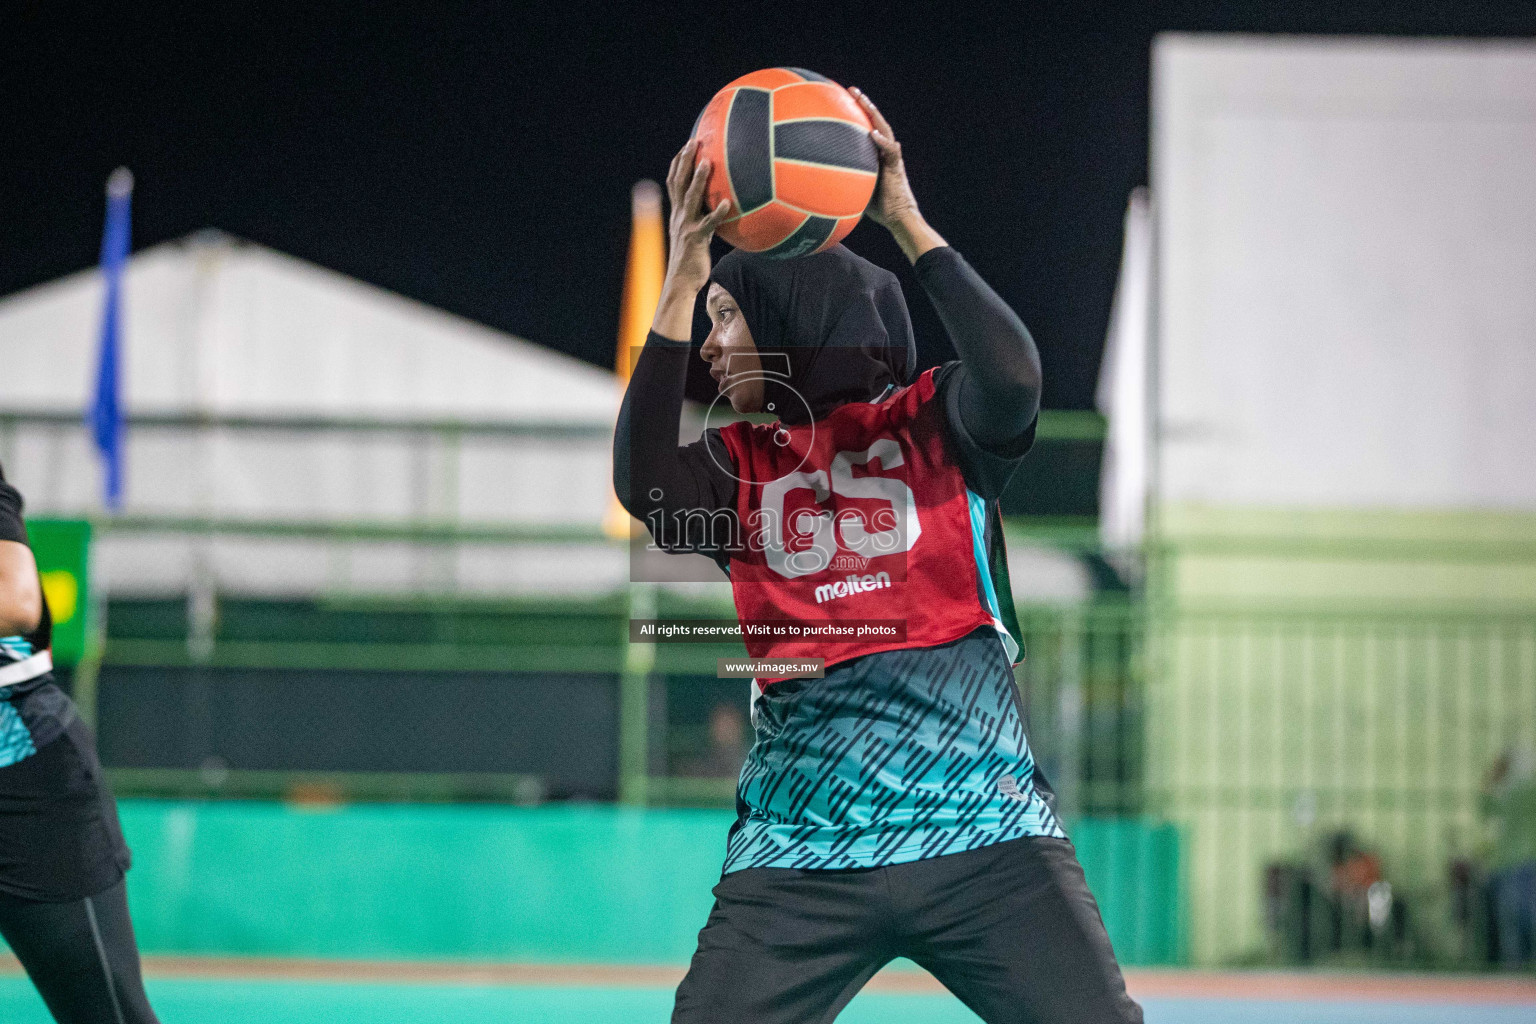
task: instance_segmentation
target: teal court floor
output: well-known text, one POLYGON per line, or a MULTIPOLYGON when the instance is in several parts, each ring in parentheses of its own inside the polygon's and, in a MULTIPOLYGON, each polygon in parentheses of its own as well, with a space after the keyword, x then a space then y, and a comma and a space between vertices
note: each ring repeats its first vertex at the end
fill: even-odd
MULTIPOLYGON (((579 1022, 665 1022, 670 1014, 672 989, 662 985, 616 986, 385 983, 380 981, 284 980, 270 978, 166 977, 149 979, 148 992, 164 1024, 246 1024, 254 1020, 275 1024, 462 1024, 515 1021, 519 1024, 575 1024, 579 1022)), ((1156 995, 1141 998, 1150 1024, 1536 1024, 1536 1003, 1499 1001, 1468 1003, 1358 999, 1244 999, 1156 995)), ((946 993, 864 992, 839 1017, 840 1024, 973 1024, 979 1019, 946 993)), ((0 1020, 10 1024, 49 1024, 51 1019, 26 978, 13 974, 0 977, 0 1020)))

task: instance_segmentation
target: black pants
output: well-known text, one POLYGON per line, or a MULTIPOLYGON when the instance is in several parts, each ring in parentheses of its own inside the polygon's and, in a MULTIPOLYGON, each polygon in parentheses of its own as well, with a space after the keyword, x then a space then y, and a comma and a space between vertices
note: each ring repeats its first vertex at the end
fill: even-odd
POLYGON ((699 947, 677 994, 673 1024, 803 1024, 830 1021, 880 968, 899 955, 917 961, 988 1024, 1113 1024, 1142 1021, 1142 1010, 1128 995, 1097 908, 1069 841, 1026 837, 967 852, 874 869, 839 871, 749 869, 726 875, 715 888, 716 903, 699 938, 699 947))
POLYGON ((156 1024, 157 1020, 147 1000, 140 976, 139 956, 130 922, 123 881, 96 895, 67 902, 42 902, 0 894, 0 933, 17 956, 54 1017, 61 1024, 156 1024))

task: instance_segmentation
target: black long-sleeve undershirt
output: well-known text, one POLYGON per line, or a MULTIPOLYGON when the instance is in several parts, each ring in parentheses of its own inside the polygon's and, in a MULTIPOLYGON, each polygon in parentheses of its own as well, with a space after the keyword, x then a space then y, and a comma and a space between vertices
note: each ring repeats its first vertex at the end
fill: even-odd
POLYGON ((915 275, 925 289, 956 350, 961 365, 953 371, 960 418, 972 438, 987 449, 1004 455, 1023 442, 1038 413, 1043 375, 1038 352, 1031 335, 1019 317, 953 248, 941 247, 925 253, 914 265, 915 275))
MULTIPOLYGON (((688 360, 697 356, 688 342, 675 341, 651 332, 635 364, 619 413, 614 440, 614 486, 622 504, 634 516, 652 526, 657 515, 685 517, 691 511, 734 510, 736 481, 727 471, 731 458, 714 430, 690 445, 679 445, 679 429, 688 360)), ((683 537, 685 550, 701 550, 706 546, 702 537, 683 537)))
POLYGON ((9 540, 27 544, 28 540, 22 515, 24 503, 19 492, 5 480, 3 466, 0 466, 0 540, 9 540))
MULTIPOLYGON (((951 442, 969 487, 985 498, 997 497, 1033 440, 1042 380, 1038 350, 1021 320, 954 249, 942 246, 921 256, 914 267, 960 357, 940 370, 939 383, 951 442)), ((651 333, 637 361, 619 414, 614 443, 614 484, 621 501, 631 514, 649 524, 659 515, 703 528, 703 517, 686 518, 688 512, 734 510, 736 480, 728 473, 729 456, 714 430, 690 445, 677 444, 688 358, 696 358, 689 344, 651 333)), ((686 530, 672 536, 684 550, 707 550, 707 540, 686 530)))

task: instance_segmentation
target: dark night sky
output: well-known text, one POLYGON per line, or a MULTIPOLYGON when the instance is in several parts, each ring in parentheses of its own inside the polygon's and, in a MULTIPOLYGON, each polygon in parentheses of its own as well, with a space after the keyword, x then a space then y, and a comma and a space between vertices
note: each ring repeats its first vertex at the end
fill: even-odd
MULTIPOLYGON (((552 5, 564 13, 515 4, 304 5, 217 2, 171 5, 6 4, 0 15, 0 295, 92 265, 99 244, 103 179, 119 163, 136 171, 135 249, 211 225, 604 365, 610 365, 627 236, 629 187, 638 177, 660 177, 705 100, 731 78, 761 66, 804 65, 869 92, 894 124, 924 213, 1026 319, 1045 356, 1048 408, 1089 408, 1118 261, 1126 194, 1147 179, 1149 40, 1160 29, 1520 36, 1536 35, 1536 1, 1076 4, 1011 4, 1005 21, 963 4, 925 3, 923 19, 894 19, 885 7, 714 4, 697 8, 552 5)), ((905 276, 925 360, 949 353, 932 312, 905 276)), ((894 244, 867 223, 848 239, 857 252, 906 273, 894 244)))

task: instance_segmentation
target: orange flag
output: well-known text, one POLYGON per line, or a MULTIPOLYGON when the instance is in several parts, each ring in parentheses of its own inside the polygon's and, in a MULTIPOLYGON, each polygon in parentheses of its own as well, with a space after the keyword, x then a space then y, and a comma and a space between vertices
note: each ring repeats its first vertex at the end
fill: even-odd
MULTIPOLYGON (((620 313, 615 362, 615 370, 621 385, 629 380, 634 361, 645 341, 661 295, 665 271, 665 234, 662 216, 661 190, 654 181, 642 180, 632 190, 632 223, 627 265, 620 313)), ((633 520, 619 503, 616 494, 604 521, 604 532, 615 538, 629 538, 633 520)))
POLYGON ((632 190, 632 224, 627 266, 620 316, 615 368, 621 380, 628 381, 634 360, 645 341, 660 298, 664 280, 666 253, 660 188, 654 181, 642 180, 632 190))

